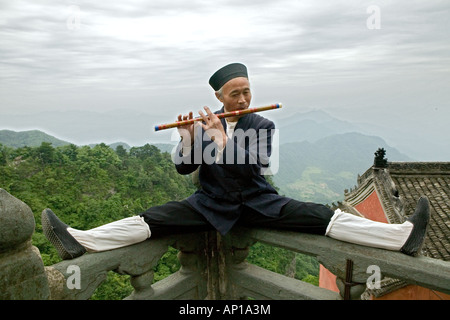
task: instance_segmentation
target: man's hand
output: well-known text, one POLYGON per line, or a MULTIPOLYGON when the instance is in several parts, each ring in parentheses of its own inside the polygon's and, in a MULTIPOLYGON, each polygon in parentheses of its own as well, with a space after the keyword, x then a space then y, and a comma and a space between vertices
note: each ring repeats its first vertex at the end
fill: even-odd
POLYGON ((207 114, 206 116, 202 111, 199 111, 200 116, 203 118, 204 124, 202 122, 202 126, 206 133, 211 139, 213 141, 217 144, 220 151, 224 148, 227 142, 227 136, 221 121, 209 108, 205 106, 204 109, 207 114))
MULTIPOLYGON (((181 137, 183 145, 183 147, 187 148, 192 146, 194 142, 194 124, 188 124, 190 125, 186 125, 178 127, 178 131, 181 137)), ((178 115, 178 121, 188 120, 193 119, 193 112, 190 112, 189 115, 178 115)))

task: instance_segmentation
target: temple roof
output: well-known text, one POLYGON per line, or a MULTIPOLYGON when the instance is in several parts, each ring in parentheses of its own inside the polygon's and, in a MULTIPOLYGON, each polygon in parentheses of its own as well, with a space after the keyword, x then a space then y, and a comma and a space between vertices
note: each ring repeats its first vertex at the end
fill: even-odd
POLYGON ((450 162, 388 162, 386 168, 370 167, 363 175, 358 178, 358 187, 345 194, 344 206, 354 212, 354 206, 363 200, 370 191, 376 190, 389 223, 401 223, 414 212, 418 200, 422 195, 427 196, 430 202, 431 220, 424 247, 424 254, 430 257, 450 262, 450 162))
POLYGON ((431 216, 430 225, 424 247, 425 254, 430 257, 446 261, 450 261, 450 163, 421 163, 413 162, 411 163, 389 163, 388 166, 390 175, 397 188, 400 198, 403 202, 406 215, 409 215, 414 212, 417 200, 422 195, 427 196, 430 202, 431 216))
MULTIPOLYGON (((431 216, 429 228, 423 249, 423 254, 430 257, 450 262, 450 162, 396 162, 380 161, 380 155, 376 153, 374 165, 358 178, 358 185, 353 189, 345 192, 345 201, 338 206, 351 213, 360 214, 354 207, 365 200, 372 192, 376 191, 388 223, 402 223, 414 212, 417 202, 421 196, 428 196, 431 216)), ((370 292, 376 296, 383 295, 405 285, 402 281, 391 279, 385 279, 381 289, 370 292)))

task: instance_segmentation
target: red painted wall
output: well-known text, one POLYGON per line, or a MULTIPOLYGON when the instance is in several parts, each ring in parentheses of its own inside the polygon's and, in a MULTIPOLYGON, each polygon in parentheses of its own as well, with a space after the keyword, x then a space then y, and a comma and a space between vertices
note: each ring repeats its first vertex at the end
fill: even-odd
POLYGON ((356 204, 355 209, 359 211, 365 217, 371 220, 381 222, 388 223, 387 219, 384 212, 377 194, 374 190, 367 198, 357 205, 356 204))
POLYGON ((387 294, 381 297, 377 298, 372 297, 372 300, 450 300, 450 295, 433 290, 415 285, 409 285, 387 294))
POLYGON ((338 288, 336 284, 336 279, 337 277, 322 265, 320 265, 319 276, 319 287, 328 289, 335 292, 339 292, 338 288))

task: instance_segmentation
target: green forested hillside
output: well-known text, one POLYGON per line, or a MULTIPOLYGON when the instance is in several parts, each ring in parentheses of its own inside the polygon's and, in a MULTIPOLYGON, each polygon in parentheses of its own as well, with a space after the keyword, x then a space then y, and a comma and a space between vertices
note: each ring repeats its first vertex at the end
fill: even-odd
MULTIPOLYGON (((44 142, 36 147, 11 148, 0 144, 0 187, 30 206, 35 216, 36 229, 32 239, 33 245, 39 248, 45 265, 51 265, 60 261, 56 251, 43 235, 40 214, 44 208, 51 208, 65 223, 82 230, 92 228, 113 221, 137 214, 151 206, 162 204, 171 200, 181 200, 195 191, 190 176, 182 176, 177 173, 168 153, 161 153, 157 147, 148 144, 142 147, 133 147, 128 151, 120 145, 114 150, 102 143, 92 147, 78 147, 72 144, 58 147, 54 147, 51 143, 44 142)), ((279 249, 257 244, 252 249, 248 261, 280 273, 288 273, 295 277, 317 283, 318 269, 317 261, 313 259, 279 249)), ((120 276, 111 272, 106 282, 94 294, 93 299, 121 299, 130 294, 132 289, 126 276, 120 276)), ((171 249, 161 260, 155 271, 155 282, 176 271, 179 267, 175 249, 171 249)))
POLYGON ((42 142, 47 142, 51 144, 56 147, 65 145, 69 145, 71 143, 56 138, 43 132, 38 130, 34 130, 17 132, 9 130, 0 130, 0 144, 8 146, 17 148, 27 146, 33 147, 40 146, 42 142))
MULTIPOLYGON (((130 216, 138 214, 149 207, 167 202, 169 200, 180 200, 191 194, 195 189, 191 182, 190 177, 177 174, 168 153, 162 153, 155 146, 149 145, 133 148, 128 152, 121 146, 114 150, 104 144, 100 144, 94 147, 69 145, 55 148, 49 143, 44 142, 38 147, 26 147, 14 149, 0 145, 0 187, 4 189, 30 206, 35 216, 36 229, 32 239, 33 244, 39 248, 45 265, 50 265, 60 261, 56 251, 43 235, 40 214, 44 208, 50 208, 66 223, 75 228, 87 229, 130 216)), ((110 273, 111 282, 117 282, 112 285, 104 284, 93 298, 110 299, 122 298, 131 292, 129 281, 121 280, 120 276, 110 273), (117 283, 122 290, 117 290, 117 283)), ((179 268, 175 254, 172 250, 163 260, 157 271, 156 279, 166 276, 179 268)))

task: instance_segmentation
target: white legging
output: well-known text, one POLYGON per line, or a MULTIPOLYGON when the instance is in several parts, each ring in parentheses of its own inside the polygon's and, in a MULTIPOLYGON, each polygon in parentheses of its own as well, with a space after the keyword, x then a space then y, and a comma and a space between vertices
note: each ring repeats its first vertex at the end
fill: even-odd
POLYGON ((332 238, 339 240, 362 245, 397 251, 400 250, 408 238, 413 228, 413 224, 408 221, 401 224, 391 224, 373 221, 368 219, 356 216, 352 214, 346 213, 338 209, 332 217, 326 231, 326 235, 332 238))
POLYGON ((81 245, 85 247, 88 252, 97 252, 115 249, 141 242, 147 239, 152 235, 149 227, 142 217, 138 216, 134 216, 123 219, 92 229, 85 231, 74 229, 69 227, 67 230, 81 245))

